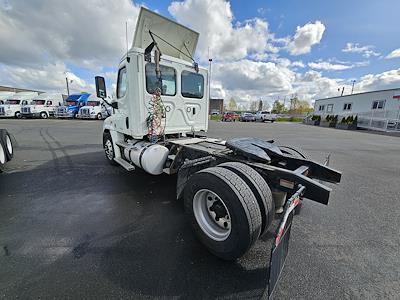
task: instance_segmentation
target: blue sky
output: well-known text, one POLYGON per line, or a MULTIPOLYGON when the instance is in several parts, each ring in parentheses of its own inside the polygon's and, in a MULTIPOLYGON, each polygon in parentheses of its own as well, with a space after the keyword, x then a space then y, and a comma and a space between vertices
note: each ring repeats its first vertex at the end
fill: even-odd
POLYGON ((313 0, 261 1, 188 0, 178 1, 157 1, 147 0, 140 2, 128 0, 108 1, 94 0, 90 3, 78 1, 44 0, 36 4, 26 0, 0 0, 0 38, 9 42, 0 44, 0 84, 49 90, 65 90, 65 72, 74 81, 71 86, 76 91, 93 91, 93 77, 99 74, 106 76, 110 87, 115 83, 115 72, 121 56, 125 50, 125 20, 129 25, 129 45, 131 41, 140 5, 145 6, 196 30, 201 34, 196 57, 204 66, 207 61, 207 49, 211 46, 214 62, 214 71, 212 81, 212 95, 225 98, 233 97, 243 103, 262 98, 270 101, 295 94, 307 100, 334 95, 344 85, 348 91, 352 79, 356 80, 356 91, 364 91, 385 88, 400 87, 400 25, 399 21, 400 1, 391 0, 375 1, 317 1, 313 0), (22 13, 27 18, 19 18, 22 13))

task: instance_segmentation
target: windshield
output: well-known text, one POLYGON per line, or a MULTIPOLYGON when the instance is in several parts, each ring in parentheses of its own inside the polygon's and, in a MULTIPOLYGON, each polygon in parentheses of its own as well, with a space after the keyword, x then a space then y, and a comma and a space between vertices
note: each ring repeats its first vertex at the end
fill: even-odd
POLYGON ((73 101, 69 100, 66 102, 67 106, 73 106, 77 105, 77 101, 73 101))
POLYGON ((98 101, 88 101, 87 104, 87 106, 99 106, 100 104, 100 102, 98 101))
POLYGON ((20 104, 20 101, 22 100, 18 100, 12 99, 11 100, 7 100, 6 103, 7 104, 20 104))
POLYGON ((45 100, 34 100, 30 103, 32 104, 39 105, 44 105, 45 104, 45 100))

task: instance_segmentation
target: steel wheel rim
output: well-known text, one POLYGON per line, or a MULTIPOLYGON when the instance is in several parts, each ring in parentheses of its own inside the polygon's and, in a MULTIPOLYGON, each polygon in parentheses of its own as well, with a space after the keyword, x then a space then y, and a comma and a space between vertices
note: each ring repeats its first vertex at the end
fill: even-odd
POLYGON ((13 148, 10 137, 9 135, 6 135, 6 146, 8 150, 8 151, 11 155, 13 152, 13 148))
POLYGON ((5 152, 2 144, 0 142, 0 163, 3 164, 5 163, 5 152))
POLYGON ((210 190, 206 189, 202 189, 197 191, 193 199, 193 209, 194 215, 198 224, 203 232, 210 238, 216 241, 222 241, 226 240, 229 236, 231 232, 231 217, 227 208, 225 204, 221 198, 215 193, 210 190))
POLYGON ((112 142, 109 140, 106 141, 104 146, 106 155, 109 160, 113 160, 114 156, 114 150, 113 152, 112 142))

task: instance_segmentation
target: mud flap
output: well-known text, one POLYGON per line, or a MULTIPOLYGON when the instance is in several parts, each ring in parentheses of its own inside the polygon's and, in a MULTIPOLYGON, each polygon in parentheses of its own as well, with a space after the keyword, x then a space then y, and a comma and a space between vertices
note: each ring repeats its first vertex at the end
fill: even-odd
POLYGON ((305 187, 300 185, 298 190, 286 203, 282 218, 276 234, 273 246, 271 252, 269 267, 268 292, 268 297, 271 296, 277 284, 282 271, 288 254, 290 236, 293 218, 296 206, 298 206, 301 202, 301 195, 304 193, 305 187))

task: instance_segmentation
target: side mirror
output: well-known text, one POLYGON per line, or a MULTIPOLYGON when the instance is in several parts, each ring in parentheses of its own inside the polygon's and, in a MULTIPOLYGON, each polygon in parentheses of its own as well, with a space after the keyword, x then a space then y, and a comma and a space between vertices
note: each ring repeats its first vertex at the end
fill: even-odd
POLYGON ((106 88, 104 77, 98 76, 95 77, 96 93, 98 98, 102 98, 103 99, 107 97, 106 88))

